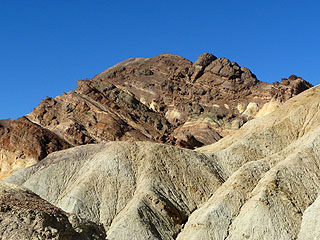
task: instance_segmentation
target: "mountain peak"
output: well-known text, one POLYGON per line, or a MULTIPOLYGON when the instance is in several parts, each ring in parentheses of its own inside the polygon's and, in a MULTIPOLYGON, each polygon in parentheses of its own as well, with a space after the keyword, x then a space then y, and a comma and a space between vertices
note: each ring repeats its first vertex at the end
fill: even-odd
POLYGON ((78 81, 78 87, 74 90, 54 98, 46 98, 25 118, 14 120, 11 125, 3 122, 0 135, 5 151, 3 162, 10 162, 9 167, 1 169, 5 176, 18 166, 26 166, 42 159, 48 154, 54 151, 74 146, 105 141, 149 141, 181 146, 192 149, 201 146, 211 144, 239 129, 248 121, 253 118, 259 113, 259 117, 277 107, 266 107, 273 98, 273 106, 278 106, 287 100, 312 86, 302 79, 293 75, 281 82, 271 84, 260 82, 249 69, 225 58, 219 58, 209 53, 202 53, 194 63, 182 57, 171 54, 166 53, 150 58, 131 58, 116 65, 97 75, 92 79, 78 81), (19 129, 18 122, 25 126, 19 129), (28 136, 37 136, 32 139, 28 136), (33 142, 27 145, 26 141, 33 142), (264 111, 258 112, 264 107, 264 111))

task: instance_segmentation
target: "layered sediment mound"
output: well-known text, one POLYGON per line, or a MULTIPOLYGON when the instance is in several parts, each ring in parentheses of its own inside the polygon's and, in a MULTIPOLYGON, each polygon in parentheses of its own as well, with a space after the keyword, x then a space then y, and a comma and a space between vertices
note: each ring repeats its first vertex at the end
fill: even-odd
POLYGON ((111 142, 77 147, 51 154, 38 164, 12 175, 7 181, 16 182, 25 186, 53 204, 69 212, 74 213, 84 218, 103 223, 107 231, 107 239, 127 239, 133 236, 137 239, 172 239, 178 234, 191 212, 198 208, 199 204, 206 201, 212 193, 222 184, 222 180, 209 160, 205 155, 191 151, 171 146, 146 142, 111 142))
POLYGON ((50 154, 40 163, 12 174, 6 181, 24 185, 51 203, 67 211, 96 222, 104 223, 108 239, 134 238, 139 239, 273 239, 314 239, 317 235, 318 222, 312 209, 319 209, 317 199, 320 188, 320 123, 320 87, 314 87, 289 100, 272 113, 249 121, 237 132, 222 139, 217 143, 197 149, 197 152, 172 146, 147 142, 113 142, 82 146, 50 154))

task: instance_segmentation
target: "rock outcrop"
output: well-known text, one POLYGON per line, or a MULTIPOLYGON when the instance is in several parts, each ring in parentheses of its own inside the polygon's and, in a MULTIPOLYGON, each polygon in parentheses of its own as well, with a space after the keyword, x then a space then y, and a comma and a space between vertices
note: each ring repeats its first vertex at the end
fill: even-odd
POLYGON ((278 106, 287 100, 312 86, 312 85, 300 78, 293 75, 279 83, 270 84, 259 81, 250 70, 224 58, 218 58, 211 54, 204 53, 193 63, 183 58, 169 54, 164 54, 148 59, 132 59, 122 62, 94 77, 92 81, 101 85, 109 82, 131 93, 138 99, 143 99, 143 103, 154 111, 165 115, 166 120, 172 125, 170 134, 176 144, 192 148, 213 143, 240 128, 243 124, 257 115, 262 116, 272 111, 276 107, 265 107, 264 111, 259 112, 267 102, 273 101, 273 106, 278 106), (196 146, 191 143, 190 139, 196 139, 196 146))
POLYGON ((282 102, 284 102, 294 96, 312 87, 313 86, 309 83, 300 78, 295 75, 291 75, 287 80, 287 78, 283 78, 281 82, 276 82, 272 84, 272 87, 271 94, 273 98, 278 100, 282 102))
POLYGON ((82 81, 78 81, 78 85, 77 89, 56 98, 47 98, 28 115, 27 118, 61 136, 72 145, 80 145, 105 141, 128 140, 145 140, 154 141, 166 138, 166 134, 170 131, 170 125, 161 114, 153 111, 135 98, 131 93, 117 87, 111 83, 98 84, 91 80, 86 80, 82 81))
POLYGON ((318 209, 318 198, 320 187, 320 87, 314 87, 287 101, 275 111, 265 116, 254 119, 246 123, 241 129, 212 145, 205 146, 193 151, 171 146, 146 142, 114 142, 82 146, 53 153, 37 164, 12 174, 6 181, 22 185, 30 189, 51 203, 65 210, 90 220, 103 223, 107 232, 107 239, 135 238, 140 239, 244 239, 258 240, 263 239, 313 239, 319 234, 310 232, 318 226, 313 209, 318 209))
POLYGON ((81 219, 74 215, 66 213, 60 209, 50 204, 25 188, 4 182, 0 181, 0 238, 8 240, 25 239, 54 239, 69 240, 78 239, 80 240, 105 239, 105 233, 102 227, 91 222, 81 219))
POLYGON ((25 117, 13 120, 4 120, 0 121, 0 179, 1 179, 9 175, 13 172, 17 170, 34 164, 46 157, 49 153, 72 147, 73 146, 57 135, 50 131, 30 121, 25 117))

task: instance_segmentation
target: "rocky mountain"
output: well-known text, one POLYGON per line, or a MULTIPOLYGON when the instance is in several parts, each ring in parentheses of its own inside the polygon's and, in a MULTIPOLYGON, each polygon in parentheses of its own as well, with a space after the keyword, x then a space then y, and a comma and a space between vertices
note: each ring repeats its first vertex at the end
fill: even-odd
POLYGON ((106 239, 187 239, 244 240, 297 239, 302 240, 317 239, 319 226, 317 219, 317 212, 319 208, 320 172, 320 87, 314 87, 290 99, 269 114, 249 121, 237 131, 213 144, 199 148, 195 151, 162 144, 143 141, 137 142, 105 142, 76 147, 52 153, 36 165, 15 172, 4 181, 24 186, 52 204, 68 212, 94 222, 103 224, 107 235, 106 239))
POLYGON ((75 146, 106 141, 147 141, 179 146, 192 149, 213 143, 241 128, 244 123, 257 116, 262 116, 273 111, 290 98, 313 86, 295 75, 281 81, 270 84, 259 81, 250 70, 224 58, 218 58, 211 54, 203 53, 194 63, 181 57, 169 54, 164 54, 151 58, 129 59, 110 68, 91 79, 79 81, 76 89, 55 98, 48 97, 44 100, 29 114, 19 119, 0 121, 0 178, 6 177, 13 171, 33 164, 46 157, 49 153, 75 146))

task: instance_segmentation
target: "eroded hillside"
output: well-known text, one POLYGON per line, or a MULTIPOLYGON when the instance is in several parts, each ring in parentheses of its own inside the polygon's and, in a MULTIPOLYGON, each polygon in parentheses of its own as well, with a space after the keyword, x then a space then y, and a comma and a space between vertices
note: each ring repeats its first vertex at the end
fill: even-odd
POLYGON ((34 166, 15 172, 6 181, 25 186, 43 198, 67 212, 73 213, 89 220, 104 224, 108 239, 202 239, 228 240, 235 239, 301 239, 314 239, 318 233, 319 225, 314 213, 319 207, 317 199, 320 187, 320 125, 320 87, 314 87, 290 99, 272 113, 249 121, 237 132, 222 139, 217 143, 200 148, 196 151, 150 142, 116 142, 93 144, 73 148, 53 153, 34 166))

